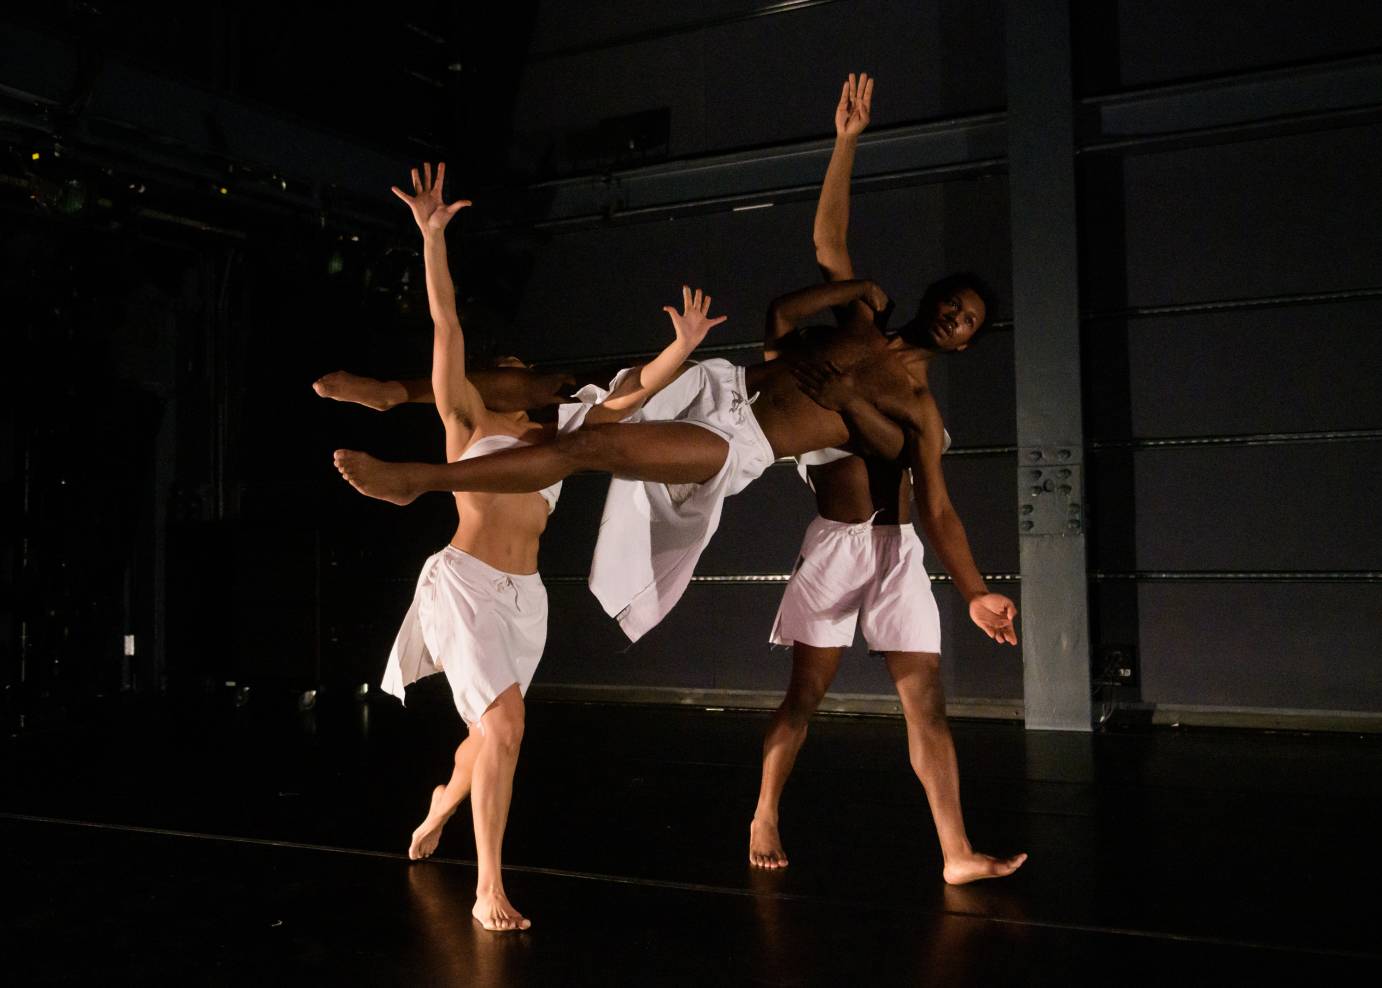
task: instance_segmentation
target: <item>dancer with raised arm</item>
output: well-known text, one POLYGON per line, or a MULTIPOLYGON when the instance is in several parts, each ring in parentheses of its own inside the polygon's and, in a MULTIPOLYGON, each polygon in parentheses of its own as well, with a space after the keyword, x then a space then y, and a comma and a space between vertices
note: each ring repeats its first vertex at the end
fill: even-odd
MULTIPOLYGON (((472 803, 478 870, 474 916, 488 931, 527 930, 531 922, 508 901, 502 881, 501 850, 524 723, 523 697, 541 657, 546 637, 547 600, 537 569, 539 539, 561 490, 559 482, 525 493, 460 493, 455 498, 459 523, 449 544, 425 562, 409 609, 389 657, 382 688, 403 700, 406 686, 429 674, 444 671, 469 734, 456 751, 450 781, 434 789, 428 814, 413 834, 408 855, 416 860, 433 854, 445 823, 468 795, 472 803)), ((551 439, 559 426, 532 423, 524 412, 500 413, 486 408, 466 369, 465 342, 448 267, 444 230, 466 201, 443 203, 444 165, 439 163, 434 181, 429 163, 421 176, 413 170, 413 195, 393 190, 409 206, 423 239, 429 309, 435 327, 431 389, 445 432, 447 459, 460 461, 551 439)), ((724 320, 708 318, 710 297, 683 288, 684 310, 667 309, 677 338, 649 364, 625 371, 597 405, 581 405, 568 424, 612 422, 631 412, 672 378, 709 329, 724 320)))
MULTIPOLYGON (((846 416, 868 415, 898 423, 922 422, 928 444, 934 437, 937 471, 942 430, 920 366, 937 354, 963 348, 977 329, 977 322, 925 312, 887 339, 870 320, 851 320, 841 328, 789 333, 792 318, 886 297, 872 281, 850 280, 800 290, 774 302, 768 318, 783 331, 774 336, 778 359, 742 368, 717 359, 699 363, 622 422, 594 424, 542 444, 447 464, 388 463, 358 451, 336 450, 336 468, 361 494, 405 505, 426 491, 520 492, 538 490, 583 469, 613 473, 591 574, 591 589, 631 639, 636 640, 671 610, 684 592, 696 562, 716 528, 724 498, 743 489, 776 458, 852 443, 846 416), (797 372, 807 364, 828 362, 849 371, 850 400, 837 411, 811 400, 797 382, 797 372)), ((972 606, 972 615, 991 636, 1012 635, 1012 613, 1005 607, 985 608, 981 599, 972 606)), ((890 450, 914 471, 925 471, 931 454, 917 441, 890 450)), ((952 510, 946 516, 946 531, 960 534, 957 551, 969 556, 952 510)))
MULTIPOLYGON (((947 720, 940 670, 941 637, 938 611, 923 562, 924 549, 911 523, 912 478, 897 460, 857 456, 832 448, 798 458, 801 471, 814 493, 819 515, 809 526, 772 629, 771 642, 794 648, 789 688, 765 735, 759 798, 750 830, 749 860, 755 867, 777 869, 789 864, 779 830, 779 800, 808 730, 808 723, 835 678, 844 649, 852 644, 857 623, 871 652, 882 654, 899 696, 906 724, 911 765, 927 796, 941 846, 944 881, 955 884, 1011 874, 1025 861, 1025 854, 1002 859, 975 852, 967 837, 960 801, 958 768, 947 720)), ((909 428, 920 433, 925 469, 916 475, 919 521, 969 604, 976 623, 998 641, 1016 644, 1015 634, 992 634, 987 625, 990 612, 1016 616, 1011 600, 988 591, 970 559, 963 531, 946 494, 939 455, 950 439, 942 427, 939 447, 926 428, 941 421, 932 408, 921 408, 909 428)), ((819 199, 813 233, 816 258, 827 283, 855 278, 847 243, 850 178, 856 144, 869 119, 874 79, 849 75, 835 113, 836 142, 819 199)), ((988 306, 975 281, 954 275, 927 289, 922 308, 947 326, 982 327, 988 306)), ((842 407, 854 392, 843 377, 809 372, 800 376, 807 394, 829 407, 842 407)), ((866 444, 888 446, 903 440, 888 437, 885 421, 866 444)), ((869 320, 869 313, 858 307, 836 312, 843 320, 869 320)), ((765 349, 772 357, 781 328, 770 324, 765 349)))

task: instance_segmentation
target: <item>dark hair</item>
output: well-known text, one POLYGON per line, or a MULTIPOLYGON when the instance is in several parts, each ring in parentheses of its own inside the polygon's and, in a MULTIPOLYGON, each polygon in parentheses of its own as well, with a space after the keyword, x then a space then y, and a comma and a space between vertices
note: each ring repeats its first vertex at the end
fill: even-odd
MULTIPOLYGON (((918 318, 911 324, 915 328, 911 334, 904 329, 902 336, 910 343, 921 343, 921 339, 908 339, 908 335, 925 334, 924 326, 929 324, 929 315, 934 309, 937 302, 949 298, 962 291, 967 290, 974 292, 985 305, 985 318, 980 330, 990 322, 994 316, 997 297, 993 289, 981 278, 972 272, 964 271, 947 275, 930 284, 923 293, 918 318)), ((970 339, 971 344, 978 338, 979 330, 970 339)))

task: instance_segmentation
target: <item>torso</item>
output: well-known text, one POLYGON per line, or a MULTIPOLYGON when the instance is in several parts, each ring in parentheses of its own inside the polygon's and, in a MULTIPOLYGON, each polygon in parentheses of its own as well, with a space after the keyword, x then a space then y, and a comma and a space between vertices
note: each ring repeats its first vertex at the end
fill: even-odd
MULTIPOLYGON (((779 457, 827 447, 848 448, 848 428, 839 414, 822 408, 800 391, 791 372, 791 363, 801 360, 829 360, 851 371, 860 390, 872 395, 885 395, 900 403, 928 399, 924 362, 906 368, 870 325, 865 332, 841 332, 828 328, 802 330, 784 339, 779 359, 747 368, 746 386, 761 393, 754 409, 760 425, 779 457)), ((830 520, 857 524, 874 516, 875 524, 903 524, 910 521, 912 492, 910 475, 900 464, 856 455, 809 468, 819 515, 830 520)))
POLYGON ((818 405, 800 390, 790 368, 799 361, 830 361, 851 372, 859 390, 875 398, 886 398, 900 404, 914 401, 926 391, 924 368, 909 372, 895 351, 889 349, 883 337, 870 328, 867 333, 843 332, 828 328, 808 327, 780 340, 781 357, 746 368, 746 387, 760 394, 753 412, 777 456, 794 456, 817 449, 836 447, 848 449, 849 433, 841 415, 818 405))
MULTIPOLYGON (((545 529, 549 512, 546 500, 538 493, 504 494, 469 492, 456 492, 454 496, 459 523, 449 544, 502 571, 515 574, 531 574, 537 572, 540 536, 545 529)), ((519 424, 507 418, 489 413, 477 426, 462 449, 462 453, 485 438, 496 435, 513 436, 526 443, 538 442, 544 435, 543 428, 531 423, 519 424)), ((448 441, 448 454, 456 460, 454 444, 448 441)))
POLYGON ((829 520, 857 524, 873 517, 875 524, 884 525, 905 524, 911 520, 911 484, 908 472, 896 463, 855 455, 809 469, 819 515, 829 520))

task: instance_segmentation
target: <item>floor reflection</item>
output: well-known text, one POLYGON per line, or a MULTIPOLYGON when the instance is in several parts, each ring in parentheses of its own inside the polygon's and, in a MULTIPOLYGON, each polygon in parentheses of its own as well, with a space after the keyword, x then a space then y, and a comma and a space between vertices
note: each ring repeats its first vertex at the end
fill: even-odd
POLYGON ((475 922, 470 912, 474 902, 474 874, 472 870, 419 862, 408 867, 408 890, 420 927, 418 941, 426 956, 422 967, 436 973, 437 983, 482 986, 520 984, 526 966, 524 962, 531 947, 532 932, 499 934, 486 931, 475 922))

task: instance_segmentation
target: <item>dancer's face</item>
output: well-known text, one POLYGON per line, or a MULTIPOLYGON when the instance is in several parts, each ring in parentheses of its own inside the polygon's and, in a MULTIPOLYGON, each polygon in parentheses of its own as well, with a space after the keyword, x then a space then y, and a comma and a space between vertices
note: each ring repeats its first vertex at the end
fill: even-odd
POLYGON ((495 367, 506 367, 526 369, 530 366, 516 356, 501 356, 494 361, 495 367))
MULTIPOLYGON (((927 333, 933 345, 939 350, 950 351, 964 350, 983 324, 986 317, 986 307, 981 297, 974 291, 966 288, 936 301, 927 333)), ((926 314, 922 313, 918 318, 924 318, 926 314)))

